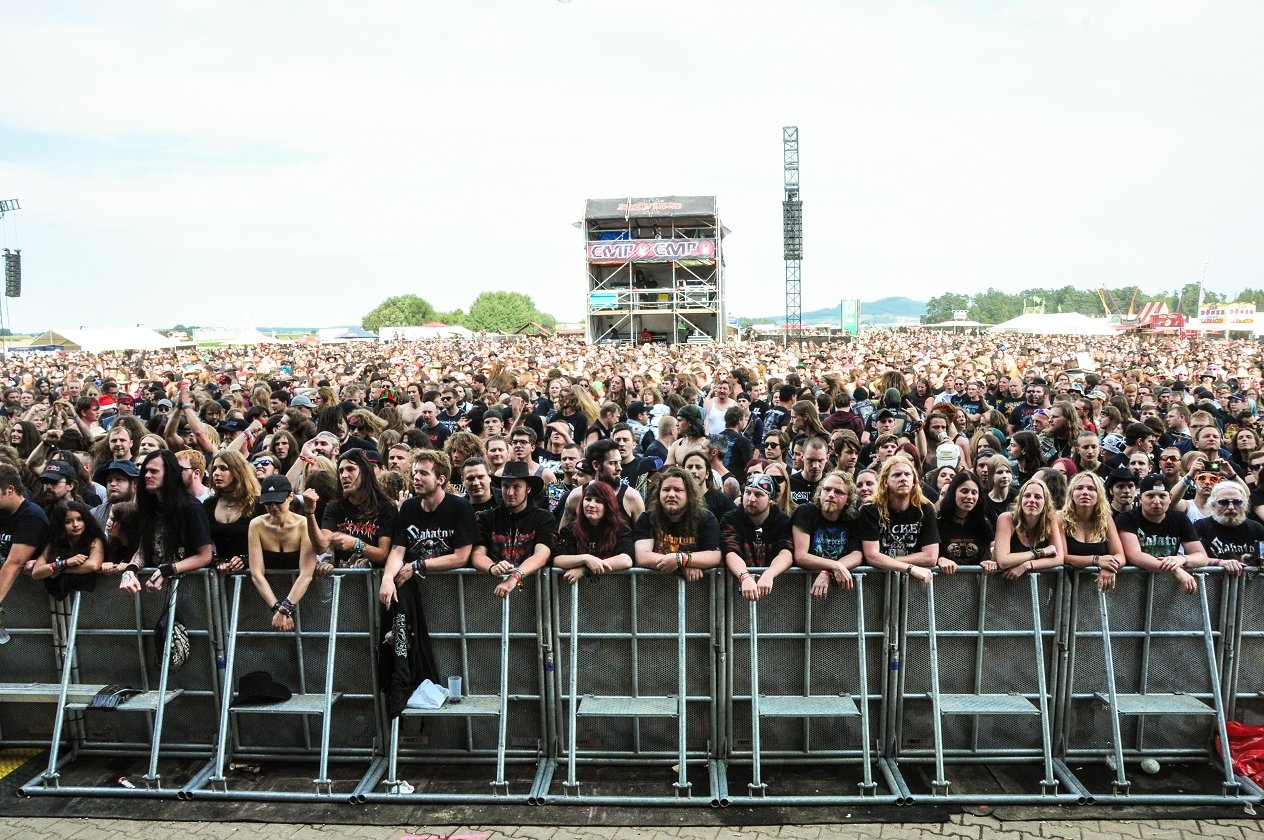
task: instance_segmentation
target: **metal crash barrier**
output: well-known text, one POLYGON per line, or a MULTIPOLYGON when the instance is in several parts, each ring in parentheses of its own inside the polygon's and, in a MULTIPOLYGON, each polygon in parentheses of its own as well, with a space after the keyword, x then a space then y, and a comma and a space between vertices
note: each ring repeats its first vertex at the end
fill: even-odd
POLYGON ((48 748, 53 728, 48 706, 57 702, 60 690, 65 633, 57 631, 69 613, 69 603, 52 601, 43 585, 27 579, 19 579, 6 599, 5 612, 0 618, 9 638, 0 649, 0 746, 48 748))
POLYGON ((381 802, 420 801, 481 802, 529 799, 540 786, 547 786, 552 765, 543 759, 548 736, 546 674, 554 669, 550 652, 540 643, 548 639, 549 607, 547 574, 531 575, 506 599, 493 594, 500 579, 472 569, 430 573, 420 582, 427 626, 437 667, 442 675, 462 677, 461 702, 447 702, 436 709, 409 708, 390 722, 384 776, 379 772, 360 799, 381 802), (428 781, 414 785, 402 778, 401 765, 429 764, 428 781), (476 768, 494 766, 494 779, 461 779, 460 765, 476 768), (519 780, 507 779, 507 765, 527 768, 529 775, 519 780), (433 769, 446 763, 452 772, 436 773, 433 769))
POLYGON ((161 593, 127 593, 118 589, 116 577, 101 577, 94 592, 77 592, 54 606, 64 642, 47 770, 21 788, 24 794, 133 796, 147 794, 176 798, 179 788, 165 783, 158 763, 165 758, 205 758, 212 748, 219 697, 219 680, 213 622, 215 578, 211 572, 198 571, 172 581, 161 593), (120 786, 117 772, 90 771, 65 778, 82 756, 137 757, 148 759, 138 785, 120 786), (189 648, 178 669, 171 666, 174 634, 177 626, 183 627, 189 648))
POLYGON ((1224 744, 1226 717, 1222 679, 1227 623, 1237 612, 1238 581, 1223 574, 1217 566, 1193 571, 1198 584, 1197 593, 1184 594, 1173 575, 1126 569, 1119 573, 1114 591, 1098 593, 1092 570, 1066 577, 1073 607, 1066 619, 1069 661, 1061 691, 1061 750, 1068 762, 1105 763, 1107 780, 1093 785, 1092 798, 1107 801, 1203 804, 1238 799, 1258 801, 1261 792, 1253 783, 1234 774, 1228 749, 1220 756, 1211 746, 1217 736, 1224 744), (1162 762, 1192 762, 1209 764, 1215 783, 1200 789, 1141 794, 1132 791, 1127 765, 1138 764, 1154 773, 1162 762))
POLYGON ((730 803, 779 802, 798 804, 895 804, 905 801, 905 794, 888 765, 878 760, 877 735, 881 726, 888 673, 885 648, 887 603, 898 577, 871 569, 855 569, 851 591, 830 583, 827 596, 819 601, 812 598, 811 589, 818 572, 792 568, 777 578, 772 592, 756 602, 745 601, 735 577, 726 574, 729 662, 725 680, 729 711, 723 740, 729 782, 737 766, 749 767, 748 796, 730 796, 730 803), (763 773, 764 765, 790 766, 855 765, 860 773, 850 791, 841 778, 830 776, 834 792, 770 790, 763 773), (874 775, 880 775, 886 788, 881 791, 874 775))
MULTIPOLYGON (((1232 719, 1264 723, 1264 602, 1258 570, 1234 579, 1213 568, 1197 571, 1198 592, 1183 594, 1172 576, 1125 569, 1107 594, 1097 592, 1093 570, 1040 572, 1012 580, 968 567, 924 585, 903 575, 857 569, 853 590, 831 585, 824 601, 810 598, 812 574, 792 568, 756 604, 744 601, 732 574, 712 569, 699 582, 639 569, 565 582, 561 569, 532 576, 506 600, 494 596, 495 579, 471 569, 429 574, 420 585, 437 670, 464 682, 463 701, 386 720, 376 664, 383 639, 378 570, 345 570, 314 580, 297 608, 295 632, 279 633, 248 576, 198 572, 175 581, 175 619, 188 630, 190 653, 182 668, 170 668, 171 635, 156 630, 166 594, 126 595, 107 577, 92 591, 53 603, 40 585, 22 579, 6 600, 9 641, 0 650, 0 746, 49 748, 47 767, 21 789, 28 794, 413 803, 441 801, 633 806, 895 804, 911 802, 1210 804, 1255 803, 1264 795, 1212 746, 1232 719), (292 695, 269 704, 234 705, 241 675, 261 671, 292 695), (134 761, 135 789, 101 777, 104 756, 134 761), (111 709, 88 708, 102 688, 118 683, 138 692, 111 709), (312 767, 312 784, 270 767, 312 767)), ((287 591, 296 573, 271 573, 274 592, 287 591)))
POLYGON ((556 729, 565 735, 555 746, 557 761, 567 767, 562 797, 551 797, 547 786, 536 792, 535 801, 553 804, 719 805, 728 797, 716 754, 722 686, 719 675, 724 656, 722 586, 719 570, 708 570, 700 581, 690 583, 679 577, 641 568, 584 578, 574 585, 565 582, 562 570, 554 569, 554 643, 561 666, 556 672, 554 714, 565 721, 556 729), (710 797, 693 797, 689 773, 690 765, 707 767, 710 797), (631 767, 651 767, 648 779, 635 776, 631 767), (580 780, 579 768, 585 768, 585 781, 580 780))
MULTIPOLYGON (((367 765, 367 769, 346 795, 352 800, 360 795, 379 766, 381 719, 376 667, 378 610, 374 570, 346 569, 313 580, 296 608, 294 632, 273 630, 272 613, 258 595, 248 574, 236 574, 226 581, 230 591, 224 674, 215 751, 207 765, 180 790, 183 797, 298 801, 329 798, 335 791, 328 767, 331 761, 367 765), (262 761, 309 761, 314 758, 319 765, 313 791, 270 790, 232 786, 228 773, 236 763, 262 761), (285 687, 270 698, 244 704, 236 698, 241 675, 262 672, 271 684, 285 687)), ((298 572, 268 572, 274 593, 288 592, 298 572)))
MULTIPOLYGON (((980 567, 962 567, 953 575, 936 574, 924 585, 904 576, 900 604, 902 633, 896 670, 899 675, 888 731, 888 751, 901 768, 930 762, 934 774, 927 782, 935 801, 963 799, 977 803, 979 790, 955 792, 947 775, 947 765, 972 765, 984 775, 997 765, 1035 764, 1037 777, 1025 782, 1026 790, 1018 792, 984 778, 984 786, 999 786, 986 794, 989 802, 1084 801, 1087 795, 1063 763, 1054 758, 1050 665, 1055 651, 1056 625, 1063 597, 1060 572, 1028 573, 1013 581, 1002 574, 985 574, 980 567)), ((906 784, 913 772, 901 772, 906 784)))

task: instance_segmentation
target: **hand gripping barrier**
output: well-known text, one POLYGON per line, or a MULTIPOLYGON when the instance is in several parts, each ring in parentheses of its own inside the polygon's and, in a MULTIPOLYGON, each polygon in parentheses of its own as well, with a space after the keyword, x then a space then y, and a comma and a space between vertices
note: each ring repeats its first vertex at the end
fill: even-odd
MULTIPOLYGON (((329 772, 330 760, 368 766, 348 797, 358 797, 380 766, 381 715, 375 664, 378 640, 376 591, 374 570, 336 570, 331 576, 314 578, 296 609, 292 633, 272 629, 272 613, 258 596, 248 574, 233 575, 227 583, 231 590, 224 673, 215 750, 211 760, 179 791, 182 797, 293 801, 327 801, 334 791, 329 772), (314 757, 319 765, 313 791, 267 790, 231 786, 229 772, 234 761, 310 761, 314 757), (290 690, 289 700, 243 704, 234 701, 240 675, 258 671, 266 672, 272 681, 290 690)), ((287 592, 298 572, 271 572, 267 575, 274 592, 287 592)))
POLYGON ((371 780, 360 800, 379 802, 489 802, 526 801, 540 785, 546 785, 553 766, 541 756, 548 737, 546 673, 553 671, 551 653, 544 643, 549 637, 547 574, 530 575, 508 598, 497 598, 493 590, 501 580, 472 569, 428 573, 420 584, 431 645, 441 676, 462 676, 463 692, 459 703, 447 702, 437 709, 409 709, 389 723, 385 771, 371 780), (401 780, 400 764, 430 764, 427 783, 414 786, 401 780), (493 765, 494 777, 489 783, 464 778, 472 768, 493 765), (527 768, 530 775, 520 780, 507 779, 507 765, 527 768), (524 790, 511 796, 511 790, 519 781, 524 790))
POLYGON ((845 590, 831 582, 825 600, 813 600, 810 590, 818 572, 794 568, 779 576, 771 592, 757 601, 744 601, 737 579, 725 574, 730 658, 725 675, 728 704, 724 742, 725 770, 731 778, 736 765, 750 765, 749 795, 729 799, 743 805, 774 802, 802 805, 899 804, 905 797, 888 766, 879 762, 875 729, 881 725, 886 683, 885 652, 887 599, 892 589, 886 573, 860 568, 853 571, 853 589, 845 590), (857 765, 860 776, 850 793, 832 770, 827 780, 838 792, 798 794, 792 790, 769 793, 763 775, 763 765, 857 765), (881 772, 887 788, 881 792, 875 778, 875 765, 881 772))
POLYGON ((52 721, 46 706, 57 702, 59 698, 65 635, 60 629, 69 613, 68 603, 52 601, 42 584, 24 577, 18 579, 5 600, 5 612, 0 619, 10 638, 0 648, 0 742, 6 747, 47 747, 52 733, 52 721))
POLYGON ((1013 581, 1000 574, 987 575, 978 567, 961 567, 953 576, 937 572, 925 586, 904 576, 902 582, 899 676, 887 747, 907 784, 916 764, 934 763, 929 785, 933 801, 1042 802, 1085 801, 1087 795, 1064 764, 1054 758, 1050 664, 1053 659, 1062 594, 1061 572, 1028 573, 1013 581), (948 764, 973 765, 985 775, 991 765, 1037 764, 1038 775, 1024 792, 1001 789, 977 773, 975 781, 993 790, 953 793, 945 770, 948 764))
MULTIPOLYGON (((1067 618, 1069 664, 1061 691, 1061 750, 1068 762, 1104 762, 1111 772, 1102 779, 1090 782, 1093 799, 1127 803, 1200 804, 1260 800, 1260 790, 1248 780, 1235 776, 1228 751, 1218 757, 1211 746, 1214 735, 1226 743, 1222 672, 1227 621, 1235 614, 1239 587, 1216 566, 1193 571, 1198 584, 1197 593, 1185 594, 1172 575, 1126 568, 1118 574, 1114 591, 1098 593, 1091 570, 1081 571, 1068 580, 1073 608, 1067 618), (1145 760, 1206 763, 1213 769, 1219 789, 1173 790, 1142 794, 1132 792, 1126 764, 1145 760)), ((1087 781, 1087 769, 1078 776, 1087 781)))
POLYGON ((205 758, 210 752, 219 697, 219 682, 212 625, 214 580, 211 572, 199 571, 174 580, 160 593, 127 593, 117 589, 117 578, 103 576, 92 593, 76 592, 58 606, 64 643, 47 770, 21 788, 24 794, 177 797, 179 788, 164 785, 158 761, 173 758, 205 758), (117 765, 105 772, 98 767, 76 772, 79 757, 95 755, 117 759, 122 756, 147 758, 142 785, 120 786, 117 765), (135 692, 112 708, 91 708, 93 697, 108 685, 124 685, 135 692), (171 652, 176 622, 186 627, 190 650, 181 670, 171 670, 171 652), (163 621, 161 635, 154 629, 164 611, 176 619, 163 621), (68 728, 70 750, 62 752, 68 728), (66 603, 70 607, 67 615, 60 614, 66 603), (63 777, 73 770, 74 779, 63 777))
MULTIPOLYGON (((611 805, 719 805, 728 796, 714 752, 719 724, 717 648, 722 651, 722 585, 718 570, 708 570, 701 581, 689 583, 680 577, 641 568, 584 578, 572 586, 562 578, 563 570, 553 569, 555 648, 562 664, 554 692, 556 713, 565 715, 565 746, 558 746, 558 761, 566 764, 565 796, 546 799, 550 804, 611 805), (711 797, 694 799, 688 773, 690 765, 707 765, 711 797), (587 782, 597 793, 581 793, 579 765, 599 768, 597 777, 587 782), (629 768, 636 765, 655 767, 653 778, 636 777, 629 768), (665 782, 658 773, 668 769, 675 778, 669 795, 660 792, 665 782)), ((535 801, 544 803, 549 788, 538 790, 535 801)))

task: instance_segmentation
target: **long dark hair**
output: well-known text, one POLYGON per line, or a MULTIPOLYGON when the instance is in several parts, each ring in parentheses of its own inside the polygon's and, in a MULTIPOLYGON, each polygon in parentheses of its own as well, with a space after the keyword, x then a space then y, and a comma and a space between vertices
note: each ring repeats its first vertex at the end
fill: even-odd
POLYGON ((171 450, 156 450, 147 455, 141 464, 141 477, 137 486, 136 499, 141 535, 140 548, 147 565, 154 565, 155 555, 163 558, 163 562, 176 562, 185 543, 186 517, 184 508, 195 503, 182 482, 182 468, 171 450), (161 460, 164 468, 163 482, 157 492, 149 491, 144 478, 146 468, 155 460, 161 460), (155 537, 161 533, 164 545, 155 546, 155 537))
POLYGON ((376 480, 374 467, 369 461, 363 449, 353 448, 339 454, 338 465, 347 460, 356 465, 360 473, 360 483, 355 498, 349 497, 342 488, 341 481, 338 481, 338 497, 356 510, 357 515, 367 521, 375 519, 384 504, 390 504, 390 501, 382 491, 376 480))
POLYGON ((596 497, 603 505, 604 511, 601 521, 594 525, 586 519, 581 510, 572 526, 577 546, 581 552, 590 553, 603 559, 612 555, 619 536, 628 529, 622 507, 618 502, 614 492, 604 481, 593 481, 585 485, 582 499, 596 497))
POLYGON ((979 500, 971 511, 965 517, 967 527, 977 530, 987 527, 987 517, 984 509, 983 498, 985 494, 980 478, 971 470, 961 470, 954 477, 940 498, 938 520, 942 523, 951 523, 958 513, 956 502, 956 493, 961 486, 968 482, 974 483, 979 490, 979 500))
POLYGON ((699 490, 687 472, 681 466, 671 465, 657 473, 647 508, 656 531, 667 532, 675 526, 668 518, 661 504, 660 497, 660 489, 662 482, 670 478, 682 480, 686 495, 686 503, 684 515, 680 526, 687 537, 696 535, 698 524, 708 511, 704 503, 704 492, 699 490))
POLYGON ((100 540, 104 548, 106 537, 99 523, 87 505, 77 500, 70 500, 57 505, 52 512, 48 553, 48 557, 53 559, 62 558, 78 553, 88 554, 94 541, 100 540), (65 526, 67 515, 72 511, 79 513, 85 526, 84 533, 73 543, 66 533, 65 526))

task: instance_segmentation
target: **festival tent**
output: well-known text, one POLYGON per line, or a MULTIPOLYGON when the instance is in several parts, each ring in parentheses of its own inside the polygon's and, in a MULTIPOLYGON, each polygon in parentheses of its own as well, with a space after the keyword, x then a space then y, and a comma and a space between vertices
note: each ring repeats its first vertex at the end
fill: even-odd
POLYGON ((463 337, 467 338, 473 335, 472 331, 460 325, 443 323, 435 321, 418 326, 392 327, 382 327, 379 331, 379 338, 384 341, 407 341, 456 337, 463 337))
POLYGON ((267 335, 253 327, 219 327, 205 328, 199 327, 192 330, 192 338, 197 343, 236 345, 251 345, 277 342, 275 338, 267 335))
POLYGON ((49 330, 31 340, 30 345, 56 345, 66 352, 82 351, 92 353, 97 353, 120 350, 148 350, 184 346, 187 342, 169 338, 154 330, 142 327, 94 328, 49 330))
POLYGON ((377 335, 356 326, 345 326, 341 327, 320 328, 317 334, 320 342, 339 342, 361 340, 377 340, 377 335))
POLYGON ((936 323, 912 325, 920 328, 931 329, 948 329, 952 330, 961 329, 978 329, 992 326, 993 325, 973 320, 963 319, 961 320, 952 320, 936 323))
POLYGON ((1117 325, 1105 319, 1094 318, 1078 313, 1028 313, 1006 321, 991 328, 989 333, 1020 333, 1038 335, 1048 334, 1065 335, 1114 335, 1118 333, 1117 325))

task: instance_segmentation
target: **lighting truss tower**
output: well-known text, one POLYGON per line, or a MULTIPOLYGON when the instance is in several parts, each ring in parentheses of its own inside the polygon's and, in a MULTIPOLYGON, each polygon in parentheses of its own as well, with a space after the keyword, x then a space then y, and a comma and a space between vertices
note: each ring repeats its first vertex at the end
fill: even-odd
POLYGON ((801 271, 802 249, 802 206, 799 189, 799 135, 797 126, 783 127, 784 166, 783 235, 783 246, 785 265, 786 307, 783 345, 788 345, 790 335, 802 335, 801 271))

